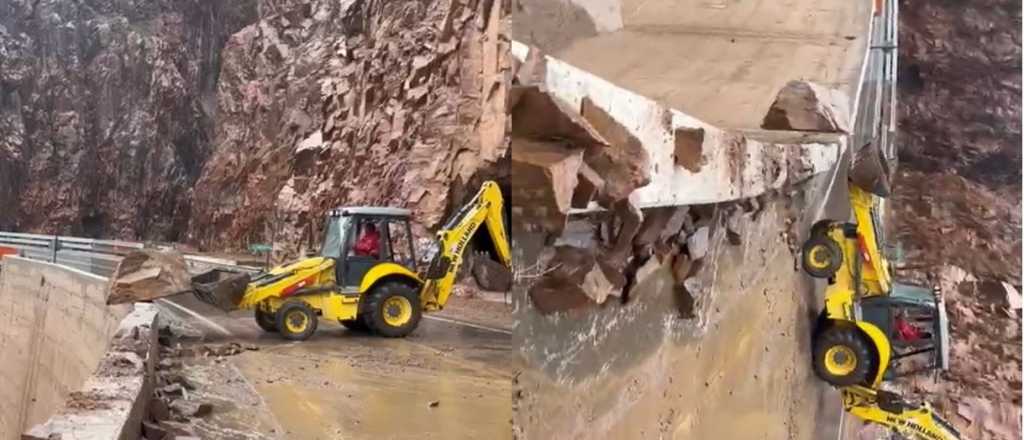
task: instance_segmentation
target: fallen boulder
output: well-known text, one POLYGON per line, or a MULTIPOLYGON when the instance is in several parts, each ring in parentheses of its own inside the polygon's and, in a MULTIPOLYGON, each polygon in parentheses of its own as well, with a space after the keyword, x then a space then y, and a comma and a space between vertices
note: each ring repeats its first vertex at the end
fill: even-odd
POLYGON ((184 257, 181 253, 171 250, 164 251, 147 249, 135 251, 125 256, 119 263, 110 279, 107 303, 109 305, 151 300, 192 290, 190 277, 184 257))
POLYGON ((512 149, 512 198, 515 202, 513 208, 513 226, 517 229, 534 230, 538 228, 549 233, 558 234, 563 230, 567 215, 572 203, 573 193, 577 185, 577 178, 583 159, 583 149, 570 150, 557 143, 514 139, 512 149))
POLYGON ((650 183, 650 158, 642 143, 629 130, 608 114, 606 110, 597 105, 588 98, 583 98, 581 111, 583 117, 600 135, 606 141, 605 145, 595 144, 587 148, 584 159, 587 165, 597 172, 604 180, 604 190, 600 195, 605 199, 603 204, 608 206, 617 201, 625 199, 635 190, 650 183))
POLYGON ((762 123, 762 128, 769 130, 783 130, 850 133, 850 106, 849 99, 843 92, 812 82, 795 80, 788 83, 781 89, 768 111, 762 123))
POLYGON ((560 246, 555 249, 555 256, 549 261, 547 271, 536 284, 530 288, 529 294, 534 307, 543 314, 579 309, 606 302, 609 296, 620 296, 626 282, 624 276, 597 256, 594 249, 587 249, 568 246, 560 246))

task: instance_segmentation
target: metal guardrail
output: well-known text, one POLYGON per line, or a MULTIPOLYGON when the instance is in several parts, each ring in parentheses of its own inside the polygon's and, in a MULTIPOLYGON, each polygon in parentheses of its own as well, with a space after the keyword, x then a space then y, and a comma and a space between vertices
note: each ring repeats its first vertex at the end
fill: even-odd
POLYGON ((897 158, 896 135, 897 120, 896 115, 897 89, 898 29, 898 2, 887 0, 880 3, 881 9, 872 17, 872 21, 866 72, 857 98, 859 102, 853 136, 853 148, 858 148, 870 142, 877 143, 890 167, 895 167, 897 158))
MULTIPOLYGON (((108 278, 116 269, 121 257, 134 250, 146 248, 143 243, 112 240, 102 240, 74 237, 5 232, 0 232, 0 247, 13 248, 23 257, 45 261, 70 267, 108 278)), ((185 258, 190 268, 196 272, 216 268, 232 271, 257 272, 259 268, 237 265, 228 260, 199 256, 186 255, 185 258)))
POLYGON ((41 260, 71 267, 101 276, 109 276, 116 268, 121 256, 133 250, 143 248, 144 244, 131 242, 92 239, 73 237, 5 232, 0 232, 0 247, 6 247, 15 249, 19 255, 29 258, 41 260))

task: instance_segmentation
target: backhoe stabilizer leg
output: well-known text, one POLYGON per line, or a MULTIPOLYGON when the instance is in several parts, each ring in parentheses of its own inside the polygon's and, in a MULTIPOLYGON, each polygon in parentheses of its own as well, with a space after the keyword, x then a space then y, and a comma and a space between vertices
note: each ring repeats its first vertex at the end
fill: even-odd
POLYGON ((844 387, 840 390, 842 394, 844 409, 851 414, 867 422, 883 425, 904 436, 911 439, 934 440, 958 440, 962 438, 956 429, 934 412, 929 404, 914 405, 907 402, 894 393, 874 390, 861 386, 844 387))

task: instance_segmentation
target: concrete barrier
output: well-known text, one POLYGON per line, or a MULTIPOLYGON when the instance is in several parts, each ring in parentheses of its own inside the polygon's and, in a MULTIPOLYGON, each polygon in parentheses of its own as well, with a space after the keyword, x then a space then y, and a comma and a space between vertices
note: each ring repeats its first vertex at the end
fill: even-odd
POLYGON ((155 370, 159 355, 157 337, 158 312, 154 305, 140 303, 135 305, 134 311, 122 320, 108 350, 93 375, 86 380, 84 387, 67 399, 62 410, 44 423, 37 425, 22 436, 21 440, 77 439, 82 440, 132 440, 140 437, 142 424, 147 412, 155 381, 155 370))
MULTIPOLYGON (((672 109, 551 56, 544 56, 543 88, 575 109, 581 109, 583 98, 588 98, 639 140, 649 156, 651 182, 632 193, 629 199, 639 208, 725 202, 760 195, 766 191, 799 182, 813 175, 830 170, 840 158, 846 141, 844 136, 823 134, 814 136, 804 133, 723 130, 680 111, 672 109)), ((513 41, 512 55, 524 63, 527 59, 531 48, 513 41)))
POLYGON ((0 375, 0 439, 16 439, 27 428, 45 421, 60 408, 70 392, 81 387, 100 362, 121 321, 131 309, 130 305, 109 307, 105 304, 107 279, 64 266, 7 255, 0 263, 0 352, 3 356, 4 374, 0 375))

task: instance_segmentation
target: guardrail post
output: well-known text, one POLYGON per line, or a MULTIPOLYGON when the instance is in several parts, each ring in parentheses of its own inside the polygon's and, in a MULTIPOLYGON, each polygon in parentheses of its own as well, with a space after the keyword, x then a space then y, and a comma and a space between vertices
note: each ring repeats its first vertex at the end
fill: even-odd
POLYGON ((52 252, 51 253, 51 263, 57 263, 57 259, 59 246, 59 236, 53 236, 51 243, 52 252))

